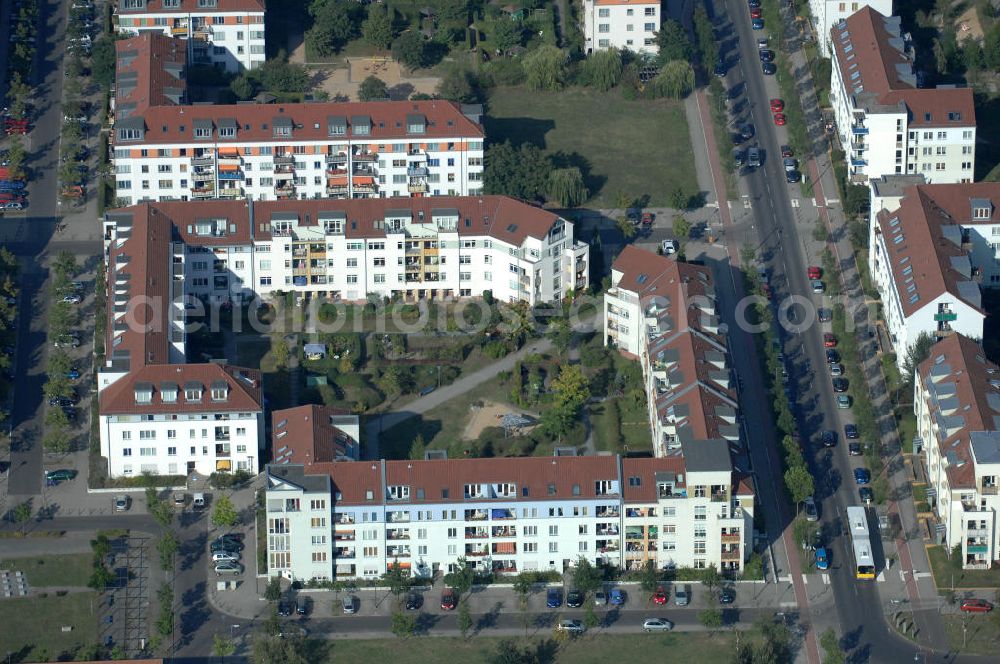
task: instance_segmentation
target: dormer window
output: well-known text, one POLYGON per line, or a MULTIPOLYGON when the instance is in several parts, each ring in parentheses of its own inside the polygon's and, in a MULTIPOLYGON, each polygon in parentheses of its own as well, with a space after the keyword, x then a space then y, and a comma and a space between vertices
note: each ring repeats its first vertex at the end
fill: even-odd
POLYGON ((406 119, 407 125, 407 133, 412 134, 424 134, 426 130, 426 120, 425 116, 416 114, 408 114, 406 119))
POLYGON ((285 126, 277 125, 273 127, 273 133, 275 137, 291 137, 292 133, 292 126, 285 126))
POLYGON ((390 500, 405 500, 410 498, 410 487, 402 485, 388 486, 388 495, 390 500))
POLYGON ((185 401, 201 401, 203 388, 201 384, 196 382, 190 382, 185 385, 185 401))
POLYGON ((153 386, 148 383, 138 383, 135 388, 135 400, 137 404, 149 404, 152 402, 153 390, 153 386))
POLYGON ((333 136, 343 136, 347 134, 347 118, 342 116, 330 116, 328 119, 328 135, 333 136))
POLYGON ((988 199, 971 199, 972 217, 973 220, 987 220, 991 218, 993 206, 991 201, 988 199))
POLYGON ((178 396, 178 388, 176 384, 164 383, 166 384, 161 385, 161 401, 164 403, 176 403, 178 396))
POLYGON ((197 6, 200 8, 213 8, 217 6, 217 0, 197 0, 197 6))
POLYGON ((219 132, 219 138, 236 138, 236 129, 235 125, 230 127, 220 127, 219 132))
POLYGON ((229 385, 224 381, 214 381, 211 387, 211 397, 213 401, 226 401, 228 395, 229 385))
POLYGON ((357 135, 364 135, 366 136, 371 134, 371 118, 368 116, 353 116, 351 119, 352 134, 357 135))

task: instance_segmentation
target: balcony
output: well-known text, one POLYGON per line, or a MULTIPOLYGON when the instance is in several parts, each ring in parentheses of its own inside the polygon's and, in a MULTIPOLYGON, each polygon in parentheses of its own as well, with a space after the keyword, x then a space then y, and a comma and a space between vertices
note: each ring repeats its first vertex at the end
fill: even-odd
POLYGON ((353 184, 353 191, 356 193, 372 193, 372 194, 376 192, 376 186, 373 184, 353 184))
POLYGON ((295 161, 294 155, 283 155, 274 155, 273 160, 275 167, 279 165, 294 165, 295 161))
POLYGON ((355 558, 355 554, 354 550, 350 549, 342 548, 337 548, 334 553, 335 558, 351 559, 355 558))
POLYGON ((720 555, 721 560, 725 562, 737 561, 741 561, 741 554, 738 548, 730 551, 723 550, 720 555))
POLYGON ((515 510, 511 509, 491 509, 491 518, 494 520, 512 520, 516 518, 515 510))
POLYGON ((494 560, 492 565, 494 573, 505 574, 513 574, 517 572, 516 561, 498 561, 494 560))
POLYGON ((292 184, 287 184, 283 185, 275 185, 275 191, 276 195, 283 196, 289 196, 294 195, 295 191, 295 186, 292 184))
POLYGON ((244 189, 240 187, 224 187, 219 190, 218 198, 232 199, 243 198, 244 196, 244 189))
POLYGON ((348 174, 347 169, 340 167, 328 167, 326 170, 326 176, 330 178, 342 178, 346 183, 346 178, 348 174))
POLYGON ((410 538, 409 531, 406 529, 391 529, 387 531, 387 539, 392 540, 409 540, 410 538))
POLYGON ((599 540, 595 543, 598 549, 601 553, 609 553, 618 552, 620 546, 618 540, 599 540))
POLYGON ((377 158, 377 154, 370 152, 359 152, 352 155, 352 160, 356 162, 374 162, 377 158))
POLYGON ((867 166, 868 164, 867 160, 859 157, 851 157, 850 162, 851 166, 858 167, 867 166))
POLYGON ((730 534, 722 533, 721 536, 721 542, 725 544, 739 544, 742 540, 742 536, 738 533, 734 534, 730 534))
POLYGON ((466 546, 465 551, 465 556, 477 557, 481 557, 489 555, 489 551, 487 547, 483 546, 466 546))
POLYGON ((334 524, 355 524, 355 518, 353 515, 343 514, 338 515, 336 513, 334 516, 334 524))
POLYGON ((969 554, 984 554, 988 553, 989 549, 989 544, 966 544, 966 552, 969 554))
POLYGON ((387 558, 407 558, 411 556, 410 548, 407 546, 388 546, 386 552, 387 558))
POLYGON ((228 458, 232 456, 230 444, 215 444, 215 454, 216 458, 228 458))
POLYGON ((207 25, 196 25, 193 30, 192 37, 197 40, 207 41, 213 36, 212 28, 207 25))
POLYGON ((990 485, 984 484, 981 488, 980 492, 984 495, 998 495, 998 489, 997 485, 990 485))
POLYGON ((172 27, 170 31, 171 36, 178 37, 187 38, 189 31, 187 26, 179 26, 175 27, 172 27))
POLYGON ((334 534, 334 541, 354 541, 356 536, 355 535, 355 531, 336 531, 334 534))
POLYGON ((492 530, 492 537, 497 538, 511 538, 516 537, 516 529, 512 527, 494 527, 492 530))
POLYGON ((489 533, 486 529, 480 528, 465 528, 465 539, 481 539, 489 537, 489 533))
POLYGON ((862 125, 856 124, 851 127, 853 135, 858 136, 869 135, 869 129, 862 125))
POLYGON ((275 164, 273 172, 277 175, 285 175, 294 174, 294 163, 290 164, 275 164))
POLYGON ((244 174, 239 170, 231 170, 227 171, 219 171, 218 177, 220 181, 225 180, 233 181, 240 180, 244 179, 244 174))
POLYGON ((410 516, 409 512, 403 511, 396 511, 388 513, 388 521, 391 523, 406 523, 410 522, 410 516))
POLYGON ((327 195, 331 196, 338 195, 346 195, 349 190, 348 186, 346 184, 342 185, 334 185, 326 187, 326 191, 327 195))
POLYGON ((602 525, 598 524, 596 532, 597 536, 616 536, 619 534, 619 530, 617 526, 613 525, 602 525))
POLYGON ((407 188, 409 193, 427 193, 429 188, 426 182, 421 182, 419 183, 410 183, 407 188))
POLYGON ((595 513, 596 516, 602 518, 619 518, 620 514, 620 509, 616 506, 597 506, 595 513))
POLYGON ((191 158, 191 164, 193 167, 204 166, 213 166, 215 161, 214 156, 210 155, 203 155, 191 158))
POLYGON ((369 164, 354 164, 353 173, 351 175, 361 177, 374 177, 377 175, 373 166, 369 164))
POLYGON ((339 153, 337 154, 326 154, 326 164, 346 164, 347 160, 347 153, 339 153))
POLYGON ((725 492, 719 492, 717 493, 712 493, 710 500, 712 502, 728 502, 728 494, 725 492))
POLYGON ((427 167, 423 166, 412 166, 407 168, 406 174, 410 177, 425 177, 428 175, 428 171, 427 167))
POLYGON ((214 196, 214 186, 206 186, 202 187, 197 187, 192 189, 192 196, 195 198, 210 198, 214 196))
POLYGON ((940 322, 951 322, 957 320, 957 313, 948 311, 942 311, 934 314, 934 320, 940 322))

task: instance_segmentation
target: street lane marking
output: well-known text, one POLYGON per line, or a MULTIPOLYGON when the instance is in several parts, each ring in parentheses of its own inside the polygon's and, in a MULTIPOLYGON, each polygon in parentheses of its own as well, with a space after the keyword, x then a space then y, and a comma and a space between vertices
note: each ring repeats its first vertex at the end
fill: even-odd
POLYGON ((918 579, 931 577, 933 575, 929 572, 917 572, 915 573, 914 574, 914 578, 918 579))
POLYGON ((837 204, 840 202, 839 199, 835 198, 827 198, 829 199, 825 199, 827 204, 837 204))
POLYGON ((749 200, 745 200, 743 201, 744 205, 744 209, 751 209, 753 203, 749 200))
POLYGON ((804 584, 808 584, 808 575, 804 573, 802 575, 803 582, 804 584))
POLYGON ((799 208, 800 206, 800 200, 796 198, 792 198, 791 201, 791 206, 794 208, 799 208))
POLYGON ((823 583, 826 585, 830 585, 831 582, 829 574, 824 573, 822 576, 823 583))

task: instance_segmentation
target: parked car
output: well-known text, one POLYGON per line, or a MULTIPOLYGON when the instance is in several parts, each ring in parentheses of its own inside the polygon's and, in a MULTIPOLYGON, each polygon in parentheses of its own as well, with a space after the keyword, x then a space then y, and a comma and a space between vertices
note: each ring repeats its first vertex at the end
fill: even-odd
POLYGON ((812 522, 818 521, 818 509, 814 499, 810 496, 805 499, 804 504, 804 508, 806 520, 812 522))
POLYGON ((214 550, 242 551, 245 548, 243 543, 240 539, 229 534, 225 534, 213 540, 211 547, 214 550))
POLYGON ((748 140, 754 137, 755 133, 755 126, 751 123, 746 123, 740 127, 740 135, 744 140, 748 140))
POLYGON ((611 605, 616 606, 622 606, 626 600, 626 596, 623 590, 619 588, 615 588, 610 591, 609 601, 611 605))
POLYGON ((240 552, 233 550, 223 550, 212 551, 212 558, 213 562, 232 561, 239 561, 241 557, 240 552))
POLYGON ((200 492, 193 495, 192 504, 193 509, 203 509, 206 505, 205 493, 200 492))
POLYGON ((802 177, 800 171, 789 171, 785 173, 786 182, 790 184, 795 184, 801 182, 802 177))
POLYGON ((837 407, 840 409, 849 409, 851 406, 851 398, 847 395, 841 394, 837 396, 837 407))
POLYGON ((975 598, 962 600, 960 607, 960 610, 966 612, 975 612, 984 613, 992 611, 994 605, 987 600, 975 598))
POLYGON ((74 336, 65 336, 56 339, 53 344, 55 348, 76 348, 80 346, 81 342, 79 338, 74 336))
POLYGON ((292 606, 290 602, 286 600, 282 600, 278 602, 277 615, 283 617, 288 617, 292 615, 292 606))
POLYGON ((762 19, 762 8, 758 7, 750 8, 750 15, 752 19, 762 19))
POLYGON ((761 18, 752 19, 751 25, 752 30, 764 30, 764 20, 761 18))
MULTIPOLYGON (((798 170, 798 161, 794 158, 783 158, 783 166, 786 173, 792 172, 798 170)), ((818 272, 819 268, 814 268, 817 270, 816 276, 809 275, 809 279, 821 279, 821 272, 818 272)), ((810 267, 810 271, 814 269, 813 267, 810 267)))
POLYGON ((728 605, 734 603, 736 596, 736 592, 734 587, 730 586, 723 586, 719 592, 719 600, 720 604, 728 605))
POLYGON ((309 596, 299 594, 296 599, 296 613, 299 615, 308 615, 310 608, 311 602, 309 596))
POLYGON ((68 469, 58 469, 45 472, 45 479, 51 481, 57 482, 62 481, 69 481, 75 479, 78 473, 76 470, 68 469))
POLYGON ((581 634, 586 630, 581 620, 565 619, 559 622, 556 628, 559 631, 566 632, 572 634, 581 634))
POLYGON ((863 503, 867 505, 872 503, 874 499, 874 495, 872 490, 869 486, 864 486, 859 488, 859 495, 860 499, 863 503))
POLYGON ((687 606, 690 602, 690 596, 689 591, 686 586, 678 586, 674 592, 675 605, 680 606, 687 606))
POLYGON ((546 597, 546 604, 548 608, 557 608, 562 605, 563 597, 562 590, 558 588, 549 588, 546 597))
POLYGON ((829 569, 829 559, 827 551, 824 547, 818 547, 815 551, 815 567, 820 570, 825 570, 829 569))
POLYGON ((349 614, 349 615, 357 613, 358 607, 357 599, 352 595, 347 595, 342 598, 342 610, 344 614, 349 614))
POLYGON ((829 348, 835 348, 838 343, 838 339, 834 334, 830 333, 824 333, 823 338, 824 347, 829 348))
POLYGON ((578 608, 582 606, 584 602, 584 593, 578 590, 574 589, 567 594, 566 601, 566 606, 570 608, 578 608))
POLYGON ((670 631, 674 626, 672 622, 664 618, 646 618, 643 623, 643 630, 648 633, 651 632, 659 632, 670 631))
POLYGON ((775 113, 782 112, 784 108, 784 103, 782 99, 778 98, 774 98, 770 100, 770 110, 775 113))
POLYGON ((853 442, 848 444, 848 448, 849 456, 862 456, 863 452, 861 443, 853 442))
POLYGON ((837 437, 835 432, 831 430, 823 430, 821 433, 821 442, 824 448, 834 447, 836 444, 837 437))
POLYGON ((752 168, 756 168, 761 166, 762 162, 760 149, 755 146, 748 149, 747 156, 747 165, 752 168))
POLYGON ((411 591, 407 596, 405 602, 405 610, 419 610, 423 604, 423 597, 420 593, 411 591))
POLYGON ((114 508, 116 512, 123 512, 128 510, 130 506, 130 496, 123 494, 116 496, 114 503, 114 508))
POLYGON ((743 150, 739 149, 734 149, 732 152, 734 162, 737 168, 743 167, 746 159, 746 154, 743 150))
POLYGON ((653 603, 657 605, 664 605, 668 602, 668 597, 663 587, 659 586, 653 594, 652 599, 653 603))
POLYGON ((859 438, 858 430, 856 425, 852 423, 844 424, 845 438, 849 440, 854 440, 859 438))
POLYGON ((786 118, 785 114, 781 113, 777 113, 772 116, 775 126, 784 126, 786 123, 786 118))
POLYGON ((456 595, 453 589, 447 588, 443 590, 441 598, 441 608, 445 610, 454 610, 457 605, 456 595))
POLYGON ((817 294, 821 294, 825 292, 825 287, 822 281, 818 280, 812 280, 810 285, 813 292, 817 294))
POLYGON ((867 468, 858 467, 860 468, 855 468, 853 472, 856 484, 859 485, 867 485, 870 481, 870 473, 867 468))
POLYGON ((829 367, 831 376, 842 376, 844 372, 843 364, 838 363, 830 364, 829 367))
POLYGON ((641 223, 648 226, 653 224, 655 218, 655 214, 651 212, 643 212, 641 219, 641 223))
POLYGON ((244 567, 241 563, 234 561, 222 561, 215 564, 215 571, 218 576, 222 576, 224 574, 231 574, 238 575, 243 573, 244 567))
POLYGON ((70 380, 76 380, 80 378, 80 373, 77 369, 73 368, 66 372, 65 377, 70 380))
POLYGON ((841 377, 834 377, 832 380, 832 386, 835 393, 843 393, 847 391, 848 387, 848 379, 841 377))
POLYGON ((759 51, 759 57, 762 63, 770 63, 774 61, 775 55, 773 51, 765 49, 759 51))
POLYGON ((599 590, 594 593, 594 602, 595 606, 605 606, 608 602, 608 598, 606 593, 602 590, 599 590))
POLYGON ((713 69, 715 76, 720 77, 720 78, 725 76, 727 71, 724 59, 720 59, 715 62, 714 69, 713 69))
POLYGON ((776 67, 773 63, 767 62, 763 62, 761 65, 763 75, 774 75, 776 72, 776 67))
POLYGON ((69 293, 71 294, 63 295, 62 302, 73 304, 78 304, 82 302, 82 297, 75 293, 69 293))
POLYGON ((834 349, 826 349, 826 358, 828 364, 832 364, 839 363, 840 359, 839 352, 834 349))
POLYGON ((794 157, 794 152, 790 146, 786 145, 782 145, 779 147, 782 158, 794 157))

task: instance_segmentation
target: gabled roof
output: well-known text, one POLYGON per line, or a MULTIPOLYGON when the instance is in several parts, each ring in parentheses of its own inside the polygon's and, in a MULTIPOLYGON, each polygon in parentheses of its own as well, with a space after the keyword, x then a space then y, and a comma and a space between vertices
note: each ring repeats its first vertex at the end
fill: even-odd
POLYGON ((122 8, 120 0, 116 5, 116 14, 121 15, 156 13, 176 13, 204 15, 222 12, 224 13, 237 12, 261 13, 265 11, 264 0, 215 0, 215 4, 209 6, 204 2, 197 0, 180 0, 177 6, 166 6, 162 0, 145 0, 144 7, 134 8, 122 8))
POLYGON ((358 440, 335 424, 342 419, 356 429, 359 417, 343 409, 317 405, 305 405, 272 412, 272 464, 299 464, 310 465, 314 463, 339 461, 348 457, 350 445, 357 446, 358 440))
POLYGON ((263 403, 261 381, 261 374, 259 370, 212 363, 197 364, 166 364, 148 365, 135 369, 106 388, 100 394, 100 415, 228 412, 261 412, 263 403), (136 394, 137 388, 151 388, 152 396, 148 403, 137 403, 136 394), (178 390, 175 400, 164 400, 164 384, 178 390), (186 389, 196 386, 200 388, 200 398, 189 400, 186 389), (213 388, 226 386, 224 399, 214 399, 213 388))
POLYGON ((942 437, 935 441, 923 441, 928 445, 937 445, 948 463, 946 470, 951 489, 972 488, 975 483, 975 471, 970 448, 970 433, 976 431, 1000 431, 1000 367, 986 359, 985 354, 979 343, 960 334, 952 334, 931 346, 929 357, 917 369, 924 389, 930 394, 930 416, 937 421, 942 437))
POLYGON ((989 186, 962 184, 932 184, 911 187, 906 190, 897 210, 890 212, 883 210, 877 214, 877 231, 881 234, 887 253, 885 260, 889 263, 904 315, 909 316, 947 292, 978 311, 983 312, 978 284, 972 278, 969 251, 962 247, 962 230, 959 224, 960 217, 953 217, 940 202, 959 214, 963 196, 968 210, 966 218, 971 217, 970 193, 1000 192, 1000 184, 989 186))
POLYGON ((176 105, 186 102, 187 84, 186 80, 187 58, 186 42, 169 37, 159 32, 143 32, 137 36, 115 42, 117 59, 116 80, 115 117, 119 120, 142 115, 149 107, 176 105))

